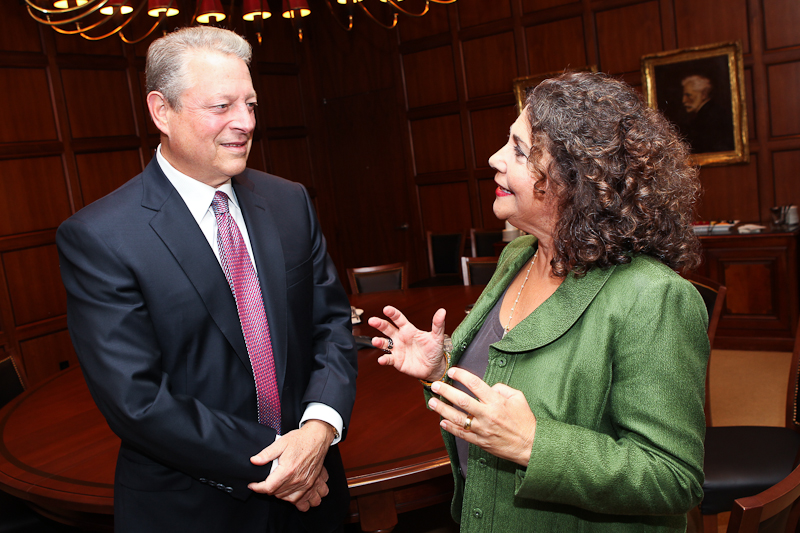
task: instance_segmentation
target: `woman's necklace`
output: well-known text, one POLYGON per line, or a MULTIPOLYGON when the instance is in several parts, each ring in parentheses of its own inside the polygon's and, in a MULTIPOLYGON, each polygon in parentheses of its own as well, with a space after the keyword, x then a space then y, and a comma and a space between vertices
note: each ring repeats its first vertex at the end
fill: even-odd
POLYGON ((519 301, 521 294, 528 279, 531 271, 536 261, 538 254, 538 248, 534 255, 530 265, 527 270, 526 275, 519 290, 514 303, 511 309, 509 317, 506 325, 504 328, 504 336, 510 331, 511 327, 511 323, 514 313, 516 306, 519 301))

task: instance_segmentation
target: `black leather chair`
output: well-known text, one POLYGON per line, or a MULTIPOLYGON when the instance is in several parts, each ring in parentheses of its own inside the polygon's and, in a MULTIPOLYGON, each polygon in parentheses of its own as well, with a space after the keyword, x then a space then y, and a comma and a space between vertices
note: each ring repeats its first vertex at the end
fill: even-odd
POLYGON ((462 276, 464 281, 464 285, 486 285, 491 279, 497 267, 498 257, 462 257, 462 276))
MULTIPOLYGON (((42 516, 32 510, 25 501, 0 490, 0 533, 85 533, 85 529, 60 524, 42 516)), ((0 361, 0 408, 3 407, 25 390, 23 385, 24 381, 21 373, 14 363, 13 358, 7 357, 0 361)))
POLYGON ((705 494, 699 508, 703 518, 703 530, 707 533, 716 533, 718 526, 717 515, 732 509, 735 500, 758 494, 777 484, 791 473, 797 467, 800 448, 800 422, 798 418, 798 373, 800 369, 800 327, 797 328, 788 386, 784 427, 751 426, 707 427, 705 442, 705 458, 704 462, 705 482, 703 488, 705 494))
MULTIPOLYGON (((61 526, 41 517, 36 513, 22 500, 4 492, 0 491, 0 533, 47 533, 73 530, 65 526, 61 526)), ((0 360, 0 409, 6 405, 17 396, 24 391, 23 380, 20 373, 15 365, 14 360, 10 356, 0 360)))
POLYGON ((736 500, 732 509, 726 533, 754 533, 768 531, 786 533, 794 533, 798 531, 798 523, 800 519, 800 468, 795 468, 792 473, 777 484, 756 495, 736 500))
POLYGON ((347 272, 351 290, 353 294, 395 290, 404 290, 408 288, 408 281, 407 277, 408 267, 408 262, 395 263, 368 267, 348 268, 347 272))
MULTIPOLYGON (((696 274, 685 274, 684 277, 692 283, 698 291, 706 304, 709 320, 707 332, 709 337, 709 345, 713 349, 716 332, 724 305, 727 289, 725 286, 715 281, 696 274)), ((710 406, 710 374, 707 370, 706 379, 705 414, 707 426, 712 426, 712 416, 710 406)))
POLYGON ((488 257, 497 255, 494 248, 495 243, 502 241, 502 229, 491 230, 472 228, 470 231, 472 257, 488 257))
POLYGON ((4 359, 0 360, 0 409, 17 396, 24 391, 23 382, 20 374, 17 369, 12 357, 9 356, 4 359))
POLYGON ((464 232, 442 233, 436 233, 428 231, 426 236, 429 264, 430 280, 422 285, 459 285, 463 283, 461 275, 461 263, 460 259, 464 254, 464 232))

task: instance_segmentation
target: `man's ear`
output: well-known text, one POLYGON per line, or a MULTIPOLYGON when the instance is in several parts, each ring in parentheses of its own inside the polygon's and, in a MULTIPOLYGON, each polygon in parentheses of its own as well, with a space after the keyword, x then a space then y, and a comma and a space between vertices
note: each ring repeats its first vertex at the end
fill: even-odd
POLYGON ((153 91, 147 94, 147 103, 151 118, 156 126, 164 135, 169 136, 169 123, 167 115, 169 109, 169 105, 163 94, 157 91, 153 91))

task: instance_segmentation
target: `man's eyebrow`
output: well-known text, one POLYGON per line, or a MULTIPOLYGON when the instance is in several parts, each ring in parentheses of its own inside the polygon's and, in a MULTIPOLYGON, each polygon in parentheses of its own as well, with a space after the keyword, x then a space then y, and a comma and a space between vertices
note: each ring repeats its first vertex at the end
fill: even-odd
MULTIPOLYGON (((234 94, 228 93, 224 93, 220 92, 210 96, 210 99, 215 100, 215 99, 220 100, 231 100, 229 101, 237 100, 239 97, 234 94)), ((249 100, 257 97, 257 93, 254 92, 249 94, 244 97, 245 100, 249 100)))

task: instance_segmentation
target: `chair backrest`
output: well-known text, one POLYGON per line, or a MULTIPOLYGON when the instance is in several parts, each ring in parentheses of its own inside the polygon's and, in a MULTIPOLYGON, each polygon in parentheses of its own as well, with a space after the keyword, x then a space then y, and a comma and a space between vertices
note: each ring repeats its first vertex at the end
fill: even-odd
POLYGON ((464 285, 487 285, 495 271, 497 266, 498 258, 493 256, 489 257, 461 257, 462 268, 462 276, 464 281, 464 285))
POLYGON ((0 360, 0 409, 18 395, 24 391, 23 381, 18 371, 12 358, 10 356, 0 360))
POLYGON ((783 532, 788 533, 797 531, 797 525, 800 518, 800 467, 797 467, 791 474, 775 485, 756 495, 735 500, 728 523, 727 533, 783 532))
POLYGON ((798 406, 800 399, 800 323, 797 323, 794 344, 790 369, 791 369, 789 380, 786 403, 785 427, 800 433, 800 415, 798 412, 798 406))
MULTIPOLYGON (((693 284, 700 294, 703 299, 707 309, 709 320, 707 329, 710 347, 713 348, 714 341, 721 314, 724 308, 724 302, 727 291, 726 287, 718 282, 696 274, 684 274, 684 277, 693 284)), ((705 413, 707 427, 712 425, 712 420, 710 404, 710 373, 707 368, 706 378, 705 413)))
POLYGON ((353 294, 395 290, 404 290, 408 288, 408 281, 407 277, 408 265, 407 261, 396 263, 368 267, 348 268, 347 272, 351 290, 353 294))
POLYGON ((709 341, 712 348, 716 332, 719 322, 721 314, 724 308, 724 303, 727 291, 726 287, 718 282, 696 274, 687 274, 683 276, 691 282, 698 291, 706 304, 709 319, 708 328, 709 341))
POLYGON ((494 250, 494 244, 502 240, 502 229, 491 230, 471 228, 470 232, 471 244, 471 253, 472 257, 488 257, 497 255, 494 250))
POLYGON ((429 263, 430 274, 432 277, 440 274, 459 274, 461 270, 460 262, 460 258, 463 254, 464 242, 464 236, 463 232, 453 233, 435 233, 428 231, 426 235, 429 263))

